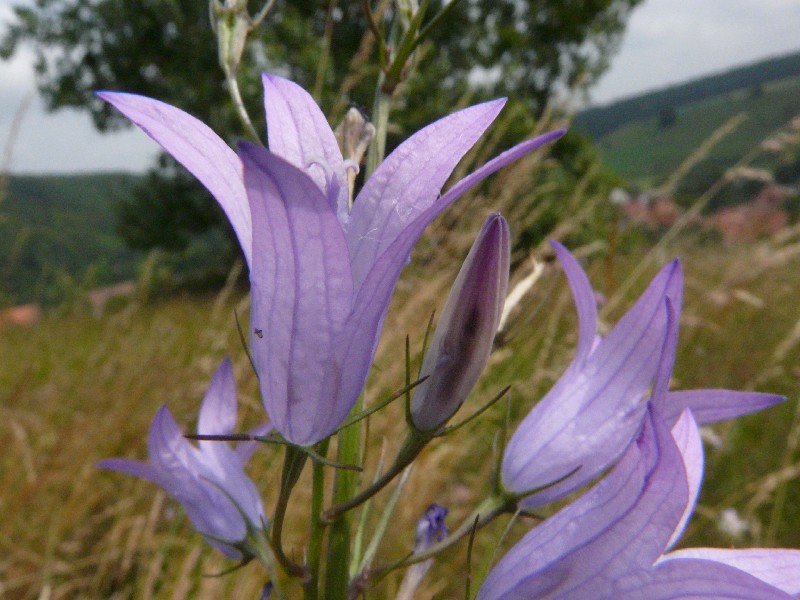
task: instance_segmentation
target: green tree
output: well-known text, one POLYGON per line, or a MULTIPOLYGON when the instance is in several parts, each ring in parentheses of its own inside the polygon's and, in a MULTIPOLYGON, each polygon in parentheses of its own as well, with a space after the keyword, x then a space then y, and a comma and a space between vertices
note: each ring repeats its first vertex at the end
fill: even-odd
MULTIPOLYGON (((25 44, 35 51, 38 88, 49 110, 72 106, 89 112, 100 131, 127 126, 127 122, 93 94, 102 89, 141 93, 181 107, 209 124, 214 129, 232 136, 244 135, 226 91, 207 3, 197 0, 36 0, 35 4, 15 6, 16 22, 7 27, 0 40, 0 56, 8 58, 25 44)), ((443 24, 435 28, 416 54, 417 67, 401 89, 403 102, 392 116, 396 136, 390 142, 449 111, 467 92, 476 100, 505 94, 523 100, 532 119, 539 115, 554 91, 589 86, 606 67, 630 12, 641 0, 462 0, 443 24)), ((239 74, 243 100, 253 118, 263 119, 259 71, 269 69, 289 76, 313 91, 330 117, 338 119, 349 101, 369 107, 380 71, 361 2, 277 0, 263 26, 252 34, 239 74)), ((169 161, 160 160, 131 201, 121 207, 121 232, 131 245, 184 249, 193 235, 224 225, 220 213, 199 199, 197 185, 179 179, 169 161), (153 211, 159 197, 168 199, 153 211)), ((387 10, 379 14, 378 27, 392 28, 393 2, 383 2, 387 10)), ((257 131, 263 131, 263 120, 255 122, 257 131)), ((261 8, 251 0, 251 12, 261 8)))

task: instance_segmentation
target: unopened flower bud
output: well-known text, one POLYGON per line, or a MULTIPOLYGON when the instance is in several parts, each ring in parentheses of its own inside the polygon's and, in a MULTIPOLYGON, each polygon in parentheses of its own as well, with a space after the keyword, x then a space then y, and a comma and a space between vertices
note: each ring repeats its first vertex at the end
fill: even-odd
POLYGON ((498 212, 486 220, 462 267, 450 292, 438 322, 432 341, 423 361, 421 375, 428 378, 417 387, 411 406, 411 414, 414 426, 423 431, 435 430, 449 419, 465 400, 477 381, 487 362, 498 326, 508 286, 510 252, 508 224, 498 212))
POLYGON ((357 107, 350 107, 344 118, 334 132, 338 144, 347 165, 347 175, 349 191, 349 209, 352 209, 352 202, 356 177, 362 160, 376 132, 374 125, 368 121, 366 116, 357 107))
MULTIPOLYGON (((436 544, 443 541, 447 536, 449 532, 445 522, 445 518, 449 512, 447 508, 434 503, 429 506, 423 516, 418 522, 416 528, 416 539, 414 549, 414 554, 419 554, 426 551, 436 544)), ((410 600, 415 597, 417 589, 433 563, 434 558, 429 559, 415 564, 408 568, 399 588, 395 600, 410 600)))

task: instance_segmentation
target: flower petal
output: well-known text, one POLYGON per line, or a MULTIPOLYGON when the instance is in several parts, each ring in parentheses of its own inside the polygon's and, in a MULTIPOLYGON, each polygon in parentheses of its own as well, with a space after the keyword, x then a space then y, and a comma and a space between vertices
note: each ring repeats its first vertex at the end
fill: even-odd
POLYGON ((241 164, 235 152, 215 133, 206 125, 187 113, 160 101, 133 94, 108 92, 98 92, 97 96, 111 104, 137 125, 188 170, 211 192, 225 212, 238 238, 248 264, 251 264, 252 253, 251 218, 243 181, 241 164))
POLYGON ((780 549, 764 549, 760 548, 746 549, 689 548, 672 552, 665 556, 662 563, 673 560, 684 559, 701 559, 725 564, 750 574, 759 579, 793 596, 800 594, 800 550, 780 549))
POLYGON ((336 355, 338 337, 352 306, 352 284, 347 246, 336 214, 314 182, 298 168, 258 146, 242 143, 240 149, 255 232, 251 276, 251 344, 267 411, 275 428, 294 444, 312 444, 332 433, 340 423, 338 415, 347 413, 356 399, 343 400, 334 393, 336 386, 326 387, 326 372, 338 369, 330 360, 336 355))
POLYGON ((472 187, 496 171, 547 143, 563 136, 564 130, 558 130, 524 142, 503 153, 463 179, 399 231, 394 239, 379 256, 356 293, 352 314, 345 327, 339 345, 339 358, 335 363, 341 366, 339 376, 330 380, 329 384, 337 386, 337 397, 351 398, 351 407, 363 387, 370 364, 376 350, 382 322, 385 316, 394 287, 414 245, 427 227, 443 210, 458 199, 472 187))
POLYGON ((611 594, 604 597, 622 600, 681 600, 685 599, 730 600, 756 599, 761 600, 789 600, 793 597, 745 572, 717 562, 696 560, 670 560, 662 562, 654 571, 636 573, 618 581, 611 594))
POLYGON ((427 378, 415 390, 410 412, 415 427, 424 431, 435 430, 449 419, 466 399, 485 368, 496 334, 507 292, 509 274, 510 248, 508 224, 498 212, 486 219, 449 293, 421 367, 421 375, 427 378))
POLYGON ((160 472, 148 463, 141 461, 119 458, 103 459, 97 463, 97 467, 107 469, 131 475, 151 482, 164 488, 163 477, 162 479, 160 472))
POLYGON ((494 120, 504 104, 505 100, 496 100, 467 108, 436 121, 413 135, 397 147, 378 167, 365 183, 354 204, 346 232, 352 260, 355 290, 359 288, 377 259, 415 218, 435 201, 455 166, 494 120))
MULTIPOLYGON (((611 589, 614 563, 620 553, 630 556, 629 546, 636 546, 632 565, 648 565, 660 554, 671 527, 664 531, 664 541, 653 535, 642 536, 643 524, 658 506, 658 502, 651 500, 643 503, 641 499, 667 481, 671 484, 675 479, 672 467, 681 462, 676 449, 661 452, 661 439, 670 435, 664 426, 646 418, 643 434, 627 450, 625 454, 609 475, 588 492, 533 529, 498 562, 484 582, 478 594, 478 600, 524 598, 611 598, 603 594, 604 588, 611 589)), ((667 489, 680 496, 680 487, 667 489)))
MULTIPOLYGON (((197 434, 216 435, 227 435, 233 433, 236 427, 237 407, 236 391, 232 365, 229 358, 225 357, 213 376, 201 405, 197 427, 197 434)), ((200 441, 200 447, 219 447, 223 444, 213 441, 200 441)))
POLYGON ((229 500, 217 487, 202 476, 208 471, 200 453, 183 436, 177 424, 166 406, 162 406, 152 424, 148 441, 150 462, 161 474, 163 488, 181 503, 197 531, 237 542, 244 537, 246 530, 242 517, 229 500))
POLYGON ((655 377, 662 360, 669 321, 665 298, 673 298, 680 304, 682 277, 679 264, 675 261, 662 269, 642 296, 582 363, 570 368, 524 419, 512 437, 506 450, 502 467, 503 483, 512 491, 522 493, 562 480, 558 483, 525 499, 524 506, 531 508, 559 499, 591 481, 617 460, 627 445, 639 432, 646 408, 645 395, 655 377))
POLYGON ((292 81, 267 73, 262 73, 269 150, 307 173, 324 193, 328 189, 331 176, 335 179, 336 194, 334 198, 336 212, 348 211, 348 189, 343 157, 331 127, 318 105, 307 91, 292 81))
POLYGON ((703 425, 734 418, 769 408, 785 400, 785 397, 766 393, 745 392, 717 389, 702 389, 700 390, 674 391, 667 394, 666 400, 660 408, 665 420, 669 423, 675 420, 685 408, 690 409, 698 424, 703 425))
POLYGON ((573 255, 561 244, 556 241, 550 241, 551 246, 559 259, 571 289, 578 316, 579 334, 575 357, 572 364, 582 364, 596 345, 597 327, 597 304, 592 286, 585 272, 573 255))
POLYGON ((702 480, 704 467, 704 458, 702 441, 698 427, 690 411, 684 411, 672 428, 672 435, 683 459, 688 487, 688 500, 680 520, 677 524, 668 543, 665 547, 665 551, 674 545, 682 535, 686 525, 695 507, 702 480))

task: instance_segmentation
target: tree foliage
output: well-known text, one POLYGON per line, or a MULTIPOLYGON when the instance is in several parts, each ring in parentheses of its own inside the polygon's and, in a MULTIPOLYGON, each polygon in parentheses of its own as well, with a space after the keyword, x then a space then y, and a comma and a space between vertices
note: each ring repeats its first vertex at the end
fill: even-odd
MULTIPOLYGON (((48 108, 74 107, 88 111, 100 131, 126 126, 127 122, 93 94, 100 89, 135 92, 157 98, 188 111, 233 140, 242 133, 226 91, 206 2, 195 0, 37 0, 33 6, 15 6, 16 21, 1 34, 0 55, 7 58, 25 44, 35 49, 38 87, 48 108)), ((631 9, 642 0, 463 0, 417 52, 417 66, 405 84, 392 120, 397 134, 404 134, 448 112, 468 93, 473 101, 505 94, 523 100, 534 119, 555 92, 588 86, 607 65, 631 9)), ((239 77, 243 98, 260 131, 264 129, 259 71, 270 70, 291 77, 315 93, 329 117, 337 119, 349 102, 370 107, 379 70, 361 1, 278 0, 264 24, 252 35, 239 77)), ((219 214, 198 201, 191 184, 175 180, 175 172, 161 160, 135 198, 121 209, 122 232, 130 244, 181 248, 191 234, 222 224, 219 214), (158 195, 168 199, 158 211, 151 210, 158 195), (183 192, 190 198, 187 202, 176 201, 183 192)), ((392 27, 393 3, 385 0, 373 6, 387 32, 392 27)), ((251 0, 251 13, 261 8, 251 0)))

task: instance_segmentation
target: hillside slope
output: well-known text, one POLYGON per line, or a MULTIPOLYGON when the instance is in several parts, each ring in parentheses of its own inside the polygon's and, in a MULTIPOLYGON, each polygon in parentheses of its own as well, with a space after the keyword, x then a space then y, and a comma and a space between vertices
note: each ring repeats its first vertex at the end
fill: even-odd
POLYGON ((133 276, 139 255, 126 248, 115 232, 114 204, 130 193, 137 180, 135 175, 114 173, 60 176, 9 176, 5 183, 5 193, 0 200, 0 304, 10 304, 30 301, 59 302, 70 287, 78 284, 99 285, 110 283, 133 276))

